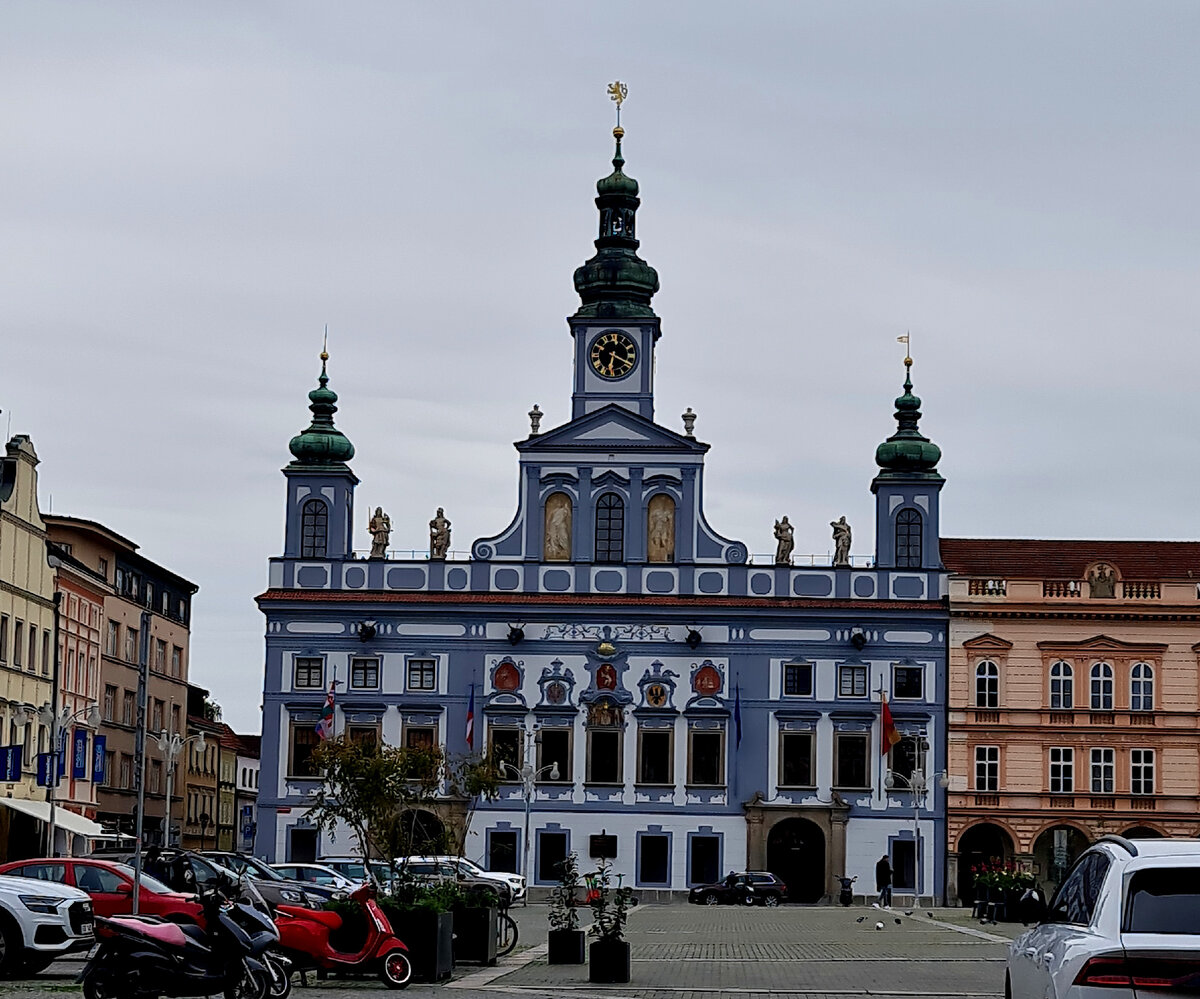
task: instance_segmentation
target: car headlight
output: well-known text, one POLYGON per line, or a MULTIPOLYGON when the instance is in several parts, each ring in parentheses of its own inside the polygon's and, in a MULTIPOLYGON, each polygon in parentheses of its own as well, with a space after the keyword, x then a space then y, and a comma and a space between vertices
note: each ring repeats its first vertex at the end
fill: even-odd
POLYGON ((300 892, 289 890, 281 890, 280 894, 283 899, 289 902, 296 902, 301 903, 304 901, 304 897, 300 892))
POLYGON ((30 911, 47 914, 56 914, 60 899, 54 896, 22 895, 18 896, 23 905, 30 911))

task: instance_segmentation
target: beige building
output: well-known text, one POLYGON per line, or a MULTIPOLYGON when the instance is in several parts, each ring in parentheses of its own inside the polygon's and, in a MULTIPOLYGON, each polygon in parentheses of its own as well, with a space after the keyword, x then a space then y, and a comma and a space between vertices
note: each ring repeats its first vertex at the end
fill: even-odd
MULTIPOLYGON (((52 688, 55 575, 47 555, 45 523, 39 511, 37 492, 37 454, 28 436, 18 435, 7 442, 4 458, 0 459, 0 700, 0 746, 21 746, 21 773, 18 779, 0 781, 0 802, 45 801, 45 790, 35 786, 36 753, 48 747, 49 731, 36 720, 25 723, 19 710, 21 705, 41 706, 51 700, 52 688)), ((0 857, 16 859, 41 853, 45 831, 36 818, 36 810, 11 805, 0 810, 0 857)))
POLYGON ((942 557, 950 572, 948 885, 966 903, 972 898, 971 867, 997 857, 1032 868, 1049 888, 1086 844, 1102 834, 1197 837, 1200 825, 1200 543, 942 539, 942 557))

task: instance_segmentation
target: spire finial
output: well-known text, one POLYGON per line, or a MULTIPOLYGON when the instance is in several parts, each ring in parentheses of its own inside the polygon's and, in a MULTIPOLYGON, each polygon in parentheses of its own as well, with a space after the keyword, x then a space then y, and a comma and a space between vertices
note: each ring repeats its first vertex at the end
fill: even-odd
POLYGON ((613 161, 613 165, 616 170, 620 171, 625 162, 621 150, 621 143, 624 133, 620 123, 620 114, 622 105, 627 95, 628 90, 627 86, 619 81, 615 81, 608 85, 607 92, 616 105, 616 126, 613 131, 616 147, 613 161))
POLYGON ((897 342, 904 343, 906 350, 905 362, 906 370, 906 380, 904 384, 906 392, 911 392, 912 387, 911 378, 911 367, 913 362, 911 355, 911 332, 907 329, 905 334, 897 337, 897 342))
POLYGON ((323 387, 328 381, 328 377, 326 369, 326 365, 329 355, 327 350, 328 332, 328 325, 325 324, 322 350, 319 356, 322 361, 322 370, 318 380, 323 387))

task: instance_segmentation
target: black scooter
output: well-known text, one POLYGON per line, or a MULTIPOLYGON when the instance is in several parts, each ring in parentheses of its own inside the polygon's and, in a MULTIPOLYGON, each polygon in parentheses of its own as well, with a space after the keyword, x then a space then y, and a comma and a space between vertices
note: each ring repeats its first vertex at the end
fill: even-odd
POLYGON ((96 919, 97 944, 79 977, 85 999, 158 999, 162 997, 200 997, 223 993, 227 999, 266 999, 272 984, 272 971, 262 955, 278 943, 279 933, 270 917, 253 905, 236 901, 228 885, 201 894, 206 927, 175 923, 148 916, 120 916, 96 919))
POLYGON ((839 900, 840 904, 847 907, 853 905, 853 890, 852 885, 857 879, 857 877, 848 878, 843 876, 836 876, 839 881, 841 886, 839 894, 839 900))

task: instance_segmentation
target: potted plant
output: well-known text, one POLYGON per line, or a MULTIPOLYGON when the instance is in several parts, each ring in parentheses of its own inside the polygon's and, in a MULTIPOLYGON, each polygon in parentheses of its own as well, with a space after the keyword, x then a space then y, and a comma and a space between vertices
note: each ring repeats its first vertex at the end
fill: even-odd
POLYGON ((454 962, 475 962, 492 966, 497 962, 498 922, 499 913, 497 893, 491 889, 474 886, 465 892, 460 889, 458 899, 454 906, 454 962))
POLYGON ((600 864, 596 875, 592 878, 591 905, 593 912, 593 923, 589 931, 597 939, 589 946, 589 981, 593 983, 628 983, 631 976, 630 944, 622 938, 632 897, 632 890, 621 885, 622 876, 618 874, 616 888, 612 884, 611 865, 605 861, 600 864))
POLYGON ((585 932, 579 928, 579 916, 576 908, 579 885, 579 877, 576 853, 571 853, 557 865, 559 880, 551 894, 549 915, 548 964, 585 964, 585 932))
POLYGON ((450 976, 453 968, 453 948, 455 924, 454 908, 459 896, 458 886, 453 883, 425 883, 409 877, 401 877, 394 882, 390 893, 379 900, 396 934, 407 945, 415 979, 430 982, 442 981, 450 976))
POLYGON ((997 904, 997 913, 1002 921, 1019 921, 1020 902, 1026 891, 1037 884, 1036 875, 1030 871, 1019 868, 1015 862, 992 859, 985 863, 974 866, 972 870, 976 898, 997 904))

